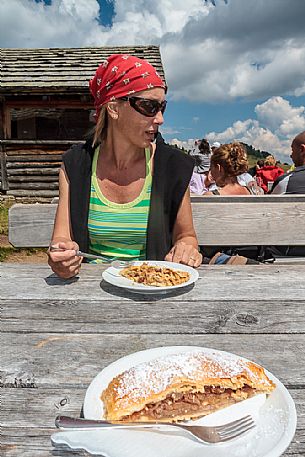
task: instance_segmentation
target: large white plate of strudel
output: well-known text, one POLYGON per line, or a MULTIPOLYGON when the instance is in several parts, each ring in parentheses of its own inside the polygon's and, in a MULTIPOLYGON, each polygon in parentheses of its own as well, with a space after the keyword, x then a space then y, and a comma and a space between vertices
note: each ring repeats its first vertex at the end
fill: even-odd
POLYGON ((279 457, 288 446, 294 435, 296 427, 296 415, 294 402, 282 383, 272 374, 260 366, 246 359, 230 353, 207 348, 188 346, 173 346, 156 348, 131 354, 114 362, 100 372, 94 379, 87 390, 84 403, 84 417, 90 419, 99 419, 133 421, 189 421, 194 424, 211 425, 220 425, 251 413, 256 423, 256 427, 244 435, 230 442, 218 444, 201 444, 170 428, 170 432, 148 429, 102 429, 62 432, 53 435, 52 440, 56 445, 64 444, 74 449, 83 449, 94 455, 101 454, 106 457, 275 457, 279 457))
POLYGON ((193 284, 199 277, 198 271, 191 267, 186 265, 164 261, 135 261, 132 265, 122 268, 116 268, 112 266, 106 269, 102 274, 103 279, 113 285, 124 288, 136 293, 164 293, 193 284))

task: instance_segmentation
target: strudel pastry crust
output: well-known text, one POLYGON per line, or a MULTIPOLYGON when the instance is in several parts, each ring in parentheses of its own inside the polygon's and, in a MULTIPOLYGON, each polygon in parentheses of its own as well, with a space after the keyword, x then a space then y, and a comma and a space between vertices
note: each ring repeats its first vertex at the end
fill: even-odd
POLYGON ((170 355, 137 365, 115 377, 101 395, 105 410, 106 420, 145 421, 171 422, 198 418, 211 413, 215 411, 260 393, 269 393, 275 388, 275 384, 266 376, 263 368, 251 362, 244 361, 236 356, 217 352, 207 353, 195 351, 170 355))

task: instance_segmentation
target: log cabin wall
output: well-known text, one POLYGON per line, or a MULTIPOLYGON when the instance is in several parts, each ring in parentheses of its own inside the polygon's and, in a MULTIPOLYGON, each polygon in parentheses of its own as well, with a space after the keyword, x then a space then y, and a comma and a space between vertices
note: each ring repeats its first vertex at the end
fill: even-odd
POLYGON ((100 62, 112 54, 119 53, 130 54, 148 60, 165 80, 159 46, 124 46, 122 47, 85 48, 0 49, 1 78, 0 93, 0 194, 16 197, 44 197, 51 198, 58 195, 58 176, 62 155, 72 144, 83 141, 84 135, 94 124, 90 123, 90 112, 93 108, 93 101, 89 91, 88 84, 100 62))
POLYGON ((53 198, 58 196, 58 175, 62 160, 62 155, 75 141, 50 141, 52 142, 44 141, 6 141, 5 146, 6 174, 7 189, 6 194, 16 197, 40 197, 53 198))

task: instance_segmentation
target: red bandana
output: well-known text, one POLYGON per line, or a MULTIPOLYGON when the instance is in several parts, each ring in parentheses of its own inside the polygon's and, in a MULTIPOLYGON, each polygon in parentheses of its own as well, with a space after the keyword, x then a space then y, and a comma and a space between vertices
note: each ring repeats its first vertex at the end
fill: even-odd
POLYGON ((98 118, 101 106, 112 100, 126 96, 155 87, 160 87, 166 90, 166 86, 152 65, 145 60, 129 55, 117 54, 113 54, 100 65, 96 71, 95 75, 89 83, 90 90, 94 98, 94 105, 96 109, 96 121, 98 118))

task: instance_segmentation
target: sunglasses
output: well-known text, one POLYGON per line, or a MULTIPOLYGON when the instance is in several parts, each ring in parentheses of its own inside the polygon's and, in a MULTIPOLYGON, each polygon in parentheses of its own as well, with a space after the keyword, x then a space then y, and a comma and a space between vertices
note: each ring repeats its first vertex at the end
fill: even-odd
POLYGON ((129 101, 130 106, 134 108, 136 111, 145 116, 150 117, 154 117, 160 110, 162 114, 163 114, 166 108, 167 102, 166 100, 160 102, 156 100, 133 96, 128 96, 124 97, 121 97, 120 100, 127 101, 129 101))

